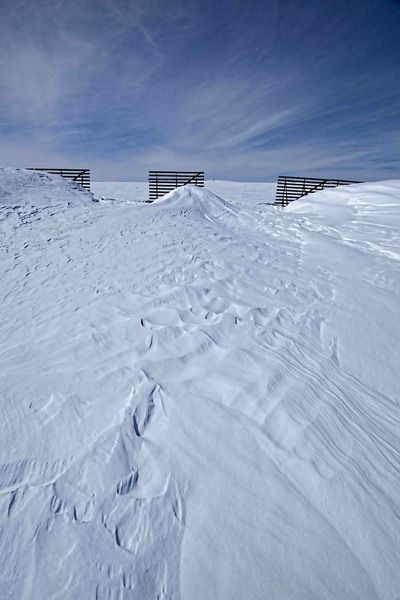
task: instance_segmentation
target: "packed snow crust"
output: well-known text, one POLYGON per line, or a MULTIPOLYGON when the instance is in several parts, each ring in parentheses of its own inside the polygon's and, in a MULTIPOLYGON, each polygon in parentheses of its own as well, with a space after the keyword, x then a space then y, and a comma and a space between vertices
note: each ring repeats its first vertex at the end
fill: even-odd
POLYGON ((245 191, 232 184, 233 203, 225 181, 226 200, 207 189, 184 187, 151 204, 99 201, 55 177, 2 168, 0 175, 1 280, 0 369, 0 597, 15 600, 69 599, 296 600, 398 600, 400 593, 400 394, 399 389, 400 181, 356 185, 317 193, 283 210, 246 199, 245 191))

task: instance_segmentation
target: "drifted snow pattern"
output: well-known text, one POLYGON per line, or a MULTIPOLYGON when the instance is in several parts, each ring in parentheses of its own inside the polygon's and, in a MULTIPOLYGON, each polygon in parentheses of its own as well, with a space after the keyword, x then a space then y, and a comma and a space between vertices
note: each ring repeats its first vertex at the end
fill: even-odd
POLYGON ((135 600, 159 599, 206 600, 372 599, 397 600, 400 594, 400 395, 398 381, 400 325, 400 181, 356 185, 317 193, 282 210, 262 203, 260 195, 249 191, 249 184, 214 182, 204 189, 187 186, 152 204, 111 199, 96 201, 74 184, 55 176, 4 168, 0 172, 0 394, 0 597, 12 600, 90 599, 135 600))

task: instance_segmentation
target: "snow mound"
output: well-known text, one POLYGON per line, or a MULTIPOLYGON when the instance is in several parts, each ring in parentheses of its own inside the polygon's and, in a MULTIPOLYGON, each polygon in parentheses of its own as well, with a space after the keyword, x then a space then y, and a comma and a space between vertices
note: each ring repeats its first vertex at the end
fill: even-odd
POLYGON ((177 188, 160 198, 151 204, 153 210, 159 214, 163 213, 175 219, 179 215, 186 217, 192 224, 196 222, 196 227, 204 227, 206 223, 210 225, 211 223, 220 228, 228 227, 234 230, 240 229, 240 224, 251 223, 253 227, 257 227, 257 223, 254 222, 254 215, 261 212, 259 208, 253 204, 238 203, 229 202, 217 195, 208 188, 203 188, 192 185, 188 185, 177 188))
POLYGON ((180 214, 192 219, 213 221, 217 220, 221 222, 236 220, 241 211, 232 204, 221 198, 206 188, 201 188, 194 185, 185 185, 174 190, 154 201, 152 205, 156 210, 163 209, 172 215, 180 214))
POLYGON ((380 182, 357 184, 317 192, 290 204, 284 211, 305 218, 307 223, 315 228, 322 227, 321 231, 335 233, 336 238, 340 239, 343 244, 350 245, 359 250, 368 249, 371 253, 380 254, 392 259, 400 260, 400 183, 397 179, 380 182))
POLYGON ((189 184, 175 189, 154 201, 153 205, 158 206, 162 205, 166 207, 177 207, 182 210, 196 211, 204 215, 208 215, 209 213, 220 214, 227 212, 231 214, 238 214, 238 209, 233 205, 218 196, 208 189, 189 184))
POLYGON ((367 210, 378 212, 382 217, 388 208, 399 208, 400 202, 400 184, 398 180, 389 180, 380 182, 355 184, 324 190, 310 194, 291 203, 285 208, 285 212, 308 215, 313 215, 313 218, 320 219, 327 223, 344 223, 357 214, 363 212, 363 207, 371 207, 367 210))
POLYGON ((36 171, 32 171, 25 169, 18 169, 7 167, 0 167, 0 207, 14 207, 18 206, 42 207, 58 205, 79 206, 89 205, 93 202, 97 202, 92 194, 84 189, 77 183, 57 175, 36 171))

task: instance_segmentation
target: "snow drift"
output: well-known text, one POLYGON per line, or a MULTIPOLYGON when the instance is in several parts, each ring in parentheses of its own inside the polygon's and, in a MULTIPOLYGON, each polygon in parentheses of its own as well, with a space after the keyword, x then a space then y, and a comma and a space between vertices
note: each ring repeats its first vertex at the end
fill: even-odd
POLYGON ((54 205, 85 205, 94 201, 97 201, 91 193, 83 189, 78 183, 60 176, 38 171, 32 171, 25 169, 17 169, 4 167, 0 169, 0 206, 5 207, 18 206, 44 207, 54 205))
MULTIPOLYGON (((399 595, 400 401, 398 388, 400 182, 383 182, 321 192, 284 210, 245 202, 245 196, 233 203, 198 188, 186 187, 151 205, 101 203, 94 208, 84 194, 71 211, 64 208, 71 192, 60 181, 50 194, 62 205, 42 213, 40 219, 0 208, 2 318, 0 324, 1 389, 0 484, 0 597, 15 599, 58 598, 179 599, 397 599, 399 595)), ((9 171, 1 171, 2 207, 17 205, 22 194, 31 194, 23 172, 9 185, 9 171)))

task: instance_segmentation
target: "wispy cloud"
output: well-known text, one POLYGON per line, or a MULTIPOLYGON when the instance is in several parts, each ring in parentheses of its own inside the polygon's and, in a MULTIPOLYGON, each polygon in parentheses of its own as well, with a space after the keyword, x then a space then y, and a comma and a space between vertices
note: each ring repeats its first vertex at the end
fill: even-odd
POLYGON ((314 0, 300 6, 292 0, 245 1, 177 0, 172 3, 159 0, 35 0, 3 0, 0 27, 0 162, 11 164, 83 164, 91 166, 96 178, 144 178, 148 168, 205 168, 209 176, 265 180, 273 178, 280 172, 300 172, 369 178, 392 176, 398 141, 394 132, 399 128, 399 83, 397 65, 400 51, 396 35, 400 12, 396 4, 386 0, 371 0, 365 8, 360 22, 358 2, 329 0, 323 5, 314 0))

